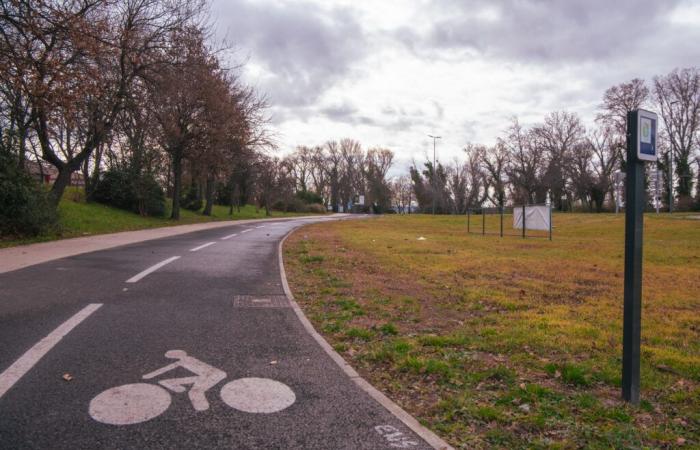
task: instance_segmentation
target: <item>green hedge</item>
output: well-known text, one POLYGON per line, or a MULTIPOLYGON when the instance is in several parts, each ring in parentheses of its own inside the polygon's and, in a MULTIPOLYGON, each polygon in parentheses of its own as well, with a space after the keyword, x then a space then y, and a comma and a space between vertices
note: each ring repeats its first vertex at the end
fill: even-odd
POLYGON ((42 188, 37 181, 17 167, 16 160, 9 155, 0 152, 0 233, 4 236, 35 236, 56 227, 57 215, 55 210, 48 199, 48 194, 42 188))
POLYGON ((146 175, 136 176, 128 170, 110 169, 101 176, 92 195, 92 199, 98 202, 137 213, 146 216, 163 216, 165 212, 165 198, 162 188, 152 176, 146 175))

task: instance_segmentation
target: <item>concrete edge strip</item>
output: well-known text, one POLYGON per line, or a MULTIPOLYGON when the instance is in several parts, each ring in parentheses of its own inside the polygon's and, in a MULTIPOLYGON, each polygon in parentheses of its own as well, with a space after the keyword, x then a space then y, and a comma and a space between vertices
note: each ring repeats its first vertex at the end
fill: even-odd
POLYGON ((294 231, 294 229, 285 235, 278 245, 278 257, 280 273, 284 292, 291 304, 293 310, 306 330, 331 358, 355 383, 359 387, 436 450, 455 450, 450 445, 430 430, 422 425, 411 415, 387 397, 359 375, 332 347, 315 329, 295 300, 288 284, 283 259, 283 244, 294 231))

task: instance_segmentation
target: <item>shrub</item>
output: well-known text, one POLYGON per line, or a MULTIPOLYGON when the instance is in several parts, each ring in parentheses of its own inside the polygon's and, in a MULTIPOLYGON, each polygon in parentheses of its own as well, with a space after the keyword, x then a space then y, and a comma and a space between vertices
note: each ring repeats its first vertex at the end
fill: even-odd
POLYGON ((315 203, 317 204, 310 204, 306 206, 305 211, 305 212, 322 214, 326 212, 326 208, 321 204, 315 203))
POLYGON ((273 203, 272 208, 274 210, 286 212, 297 212, 301 213, 305 212, 312 213, 325 213, 326 209, 322 204, 318 203, 307 204, 295 195, 292 197, 285 200, 279 200, 273 203))
POLYGON ((16 236, 35 236, 52 228, 56 225, 57 217, 55 210, 48 200, 48 195, 35 180, 16 166, 16 161, 9 155, 0 152, 0 234, 16 236))
POLYGON ((309 191, 299 191, 295 193, 296 198, 297 198, 306 204, 322 204, 323 200, 321 196, 316 193, 309 191))
POLYGON ((155 179, 151 176, 141 176, 135 183, 136 188, 135 190, 137 206, 137 212, 142 215, 161 216, 165 215, 165 196, 163 190, 155 179))
POLYGON ((161 216, 165 213, 165 197, 162 189, 155 179, 149 175, 134 176, 129 170, 117 169, 111 169, 102 175, 92 194, 92 199, 98 202, 144 215, 161 216))
POLYGON ((303 201, 296 197, 293 197, 287 200, 278 200, 272 205, 272 209, 285 212, 303 212, 305 209, 305 205, 303 201))
POLYGON ((199 198, 198 192, 196 184, 192 184, 189 189, 186 196, 181 202, 181 206, 185 209, 193 211, 199 211, 203 206, 203 202, 201 198, 199 198))

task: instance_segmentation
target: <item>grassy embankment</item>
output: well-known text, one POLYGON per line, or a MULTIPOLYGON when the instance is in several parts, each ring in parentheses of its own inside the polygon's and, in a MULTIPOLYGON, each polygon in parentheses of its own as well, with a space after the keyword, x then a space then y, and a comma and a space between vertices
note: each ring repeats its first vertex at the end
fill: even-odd
MULTIPOLYGON (((467 234, 463 217, 388 216, 375 220, 329 223, 309 226, 295 233, 285 246, 285 261, 292 290, 314 325, 363 376, 457 448, 639 448, 700 447, 700 221, 677 215, 645 215, 643 340, 642 347, 642 404, 638 409, 620 402, 621 345, 624 241, 624 215, 557 214, 553 241, 467 234)), ((488 230, 497 231, 496 217, 489 217, 488 230)))
MULTIPOLYGON (((212 216, 205 216, 198 212, 181 209, 181 217, 179 221, 170 220, 170 201, 166 206, 166 213, 164 217, 144 217, 134 213, 97 203, 86 203, 81 193, 72 189, 66 193, 59 206, 59 225, 55 231, 31 238, 19 239, 0 239, 0 248, 37 242, 92 235, 169 226, 227 220, 259 219, 266 217, 264 208, 256 212, 255 206, 247 205, 241 208, 240 213, 234 209, 234 215, 229 215, 229 206, 214 205, 212 216)), ((273 211, 273 217, 287 217, 310 214, 289 213, 273 211)))

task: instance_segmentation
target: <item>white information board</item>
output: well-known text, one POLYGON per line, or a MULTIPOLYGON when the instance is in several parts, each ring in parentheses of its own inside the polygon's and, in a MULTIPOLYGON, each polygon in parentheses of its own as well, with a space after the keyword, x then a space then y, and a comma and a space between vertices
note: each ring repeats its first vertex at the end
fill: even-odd
MULTIPOLYGON (((531 230, 538 230, 549 231, 551 218, 550 213, 550 206, 541 205, 543 206, 525 206, 525 228, 531 230)), ((522 216, 523 210, 522 206, 515 206, 513 209, 513 229, 523 229, 522 216)))

